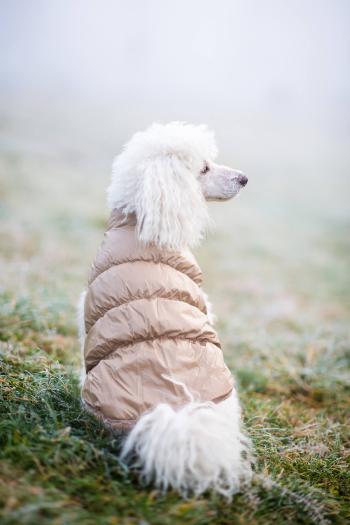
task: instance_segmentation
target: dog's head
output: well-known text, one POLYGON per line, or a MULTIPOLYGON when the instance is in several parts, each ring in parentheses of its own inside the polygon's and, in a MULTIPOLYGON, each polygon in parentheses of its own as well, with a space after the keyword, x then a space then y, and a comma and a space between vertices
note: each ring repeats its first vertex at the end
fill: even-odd
POLYGON ((136 213, 137 229, 140 240, 166 248, 176 250, 197 244, 201 239, 209 221, 206 200, 227 200, 233 198, 247 182, 247 178, 239 171, 214 163, 217 151, 213 133, 203 125, 195 126, 179 122, 172 122, 166 125, 154 124, 143 132, 136 133, 113 163, 112 178, 111 183, 107 190, 109 208, 117 208, 126 213, 136 213))

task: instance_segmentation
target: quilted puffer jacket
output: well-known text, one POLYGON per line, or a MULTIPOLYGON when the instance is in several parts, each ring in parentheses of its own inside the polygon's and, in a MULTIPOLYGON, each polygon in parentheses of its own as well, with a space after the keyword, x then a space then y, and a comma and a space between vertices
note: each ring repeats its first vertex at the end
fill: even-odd
POLYGON ((221 401, 230 395, 234 380, 224 361, 217 334, 208 321, 206 307, 201 288, 202 274, 191 252, 174 252, 162 250, 155 246, 145 245, 138 241, 135 229, 136 221, 133 215, 126 216, 117 210, 113 210, 103 240, 91 269, 85 303, 85 327, 86 333, 84 353, 87 374, 82 392, 83 400, 89 410, 111 427, 117 429, 130 429, 145 411, 153 408, 163 401, 174 407, 180 407, 189 402, 188 390, 196 401, 221 401))

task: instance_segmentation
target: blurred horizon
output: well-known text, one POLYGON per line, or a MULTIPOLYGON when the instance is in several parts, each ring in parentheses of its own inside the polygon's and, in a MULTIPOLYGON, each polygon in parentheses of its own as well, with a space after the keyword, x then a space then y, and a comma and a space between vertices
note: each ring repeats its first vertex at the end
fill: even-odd
MULTIPOLYGON (((219 151, 218 162, 240 169, 247 174, 250 183, 231 210, 239 224, 239 214, 250 212, 268 228, 272 220, 284 221, 291 231, 298 220, 338 224, 338 228, 348 229, 350 214, 349 198, 350 134, 350 34, 348 30, 350 4, 342 0, 317 2, 296 0, 292 2, 237 0, 178 2, 174 7, 169 1, 151 0, 145 2, 134 0, 126 4, 118 0, 57 1, 29 0, 25 2, 4 0, 1 5, 1 47, 3 56, 0 65, 0 146, 2 155, 17 158, 24 175, 35 186, 54 184, 58 173, 67 188, 79 183, 83 175, 96 190, 96 206, 107 215, 103 193, 109 181, 112 161, 133 133, 157 121, 181 120, 206 124, 215 131, 219 151), (31 164, 40 165, 43 173, 31 168, 31 164)), ((210 204, 215 219, 225 230, 232 205, 222 207, 210 204)))
POLYGON ((350 35, 348 29, 350 4, 344 0, 315 2, 296 0, 292 2, 237 0, 214 3, 209 0, 173 3, 156 0, 123 2, 117 1, 78 0, 74 2, 53 0, 5 1, 1 5, 1 29, 0 100, 1 134, 6 148, 15 146, 76 154, 107 167, 131 134, 155 121, 181 120, 207 124, 214 129, 223 161, 233 163, 244 171, 252 169, 254 155, 262 174, 279 168, 275 153, 299 169, 312 167, 329 169, 334 159, 336 175, 347 173, 350 126, 350 35))

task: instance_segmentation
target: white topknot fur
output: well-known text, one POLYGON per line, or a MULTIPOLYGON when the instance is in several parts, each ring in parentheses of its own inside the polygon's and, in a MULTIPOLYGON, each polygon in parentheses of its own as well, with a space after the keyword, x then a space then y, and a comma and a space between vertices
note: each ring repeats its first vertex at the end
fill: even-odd
POLYGON ((139 239, 146 243, 154 243, 163 248, 177 250, 198 244, 210 222, 206 204, 197 176, 202 168, 204 161, 213 161, 218 154, 213 132, 204 125, 196 126, 176 121, 163 125, 156 122, 144 131, 136 133, 124 147, 122 153, 115 158, 112 171, 112 179, 107 191, 107 201, 110 208, 117 208, 126 213, 136 213, 137 225, 139 239))

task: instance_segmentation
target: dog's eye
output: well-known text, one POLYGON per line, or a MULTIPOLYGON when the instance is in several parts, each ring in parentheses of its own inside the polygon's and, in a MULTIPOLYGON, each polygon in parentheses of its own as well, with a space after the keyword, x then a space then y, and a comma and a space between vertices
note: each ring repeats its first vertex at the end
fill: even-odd
POLYGON ((202 174, 203 174, 207 173, 210 169, 209 165, 207 164, 209 163, 205 163, 201 171, 199 172, 202 174))

